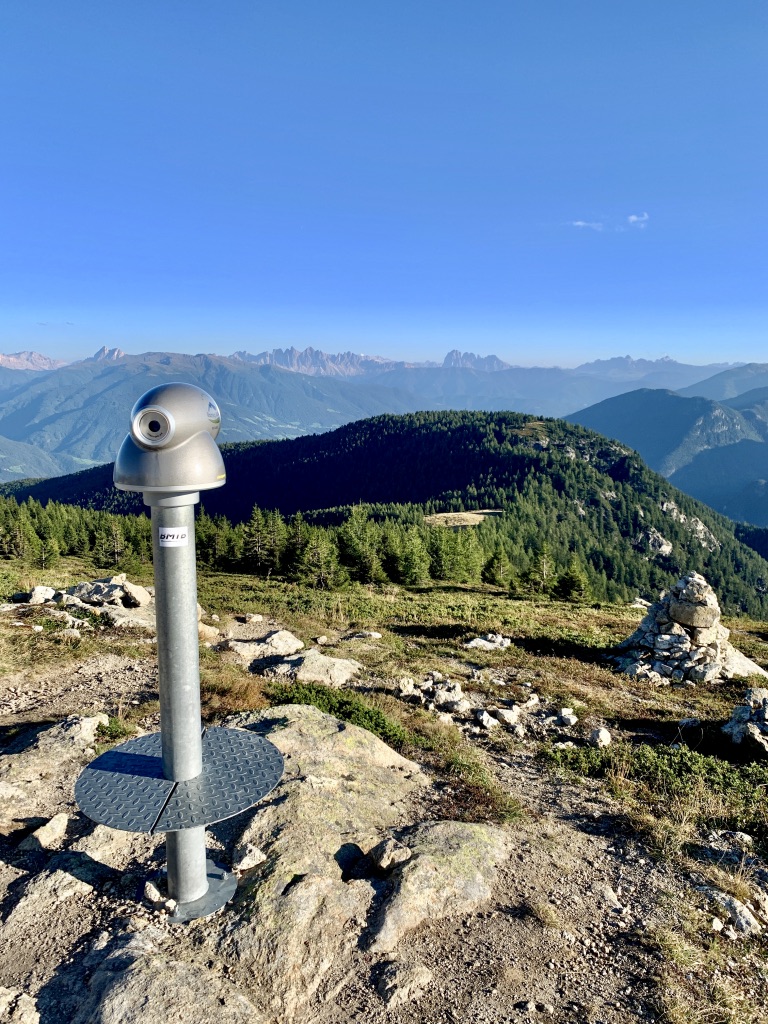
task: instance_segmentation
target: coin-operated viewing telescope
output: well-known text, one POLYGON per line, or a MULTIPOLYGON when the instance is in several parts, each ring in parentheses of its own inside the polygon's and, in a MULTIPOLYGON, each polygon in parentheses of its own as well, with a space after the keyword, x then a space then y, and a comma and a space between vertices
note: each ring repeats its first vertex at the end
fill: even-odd
POLYGON ((74 792, 82 812, 102 824, 130 831, 166 833, 169 896, 178 904, 170 920, 185 921, 211 914, 230 900, 236 888, 235 876, 206 858, 205 826, 232 816, 254 805, 280 781, 284 764, 279 752, 269 741, 243 730, 201 727, 194 509, 200 491, 220 487, 226 480, 223 458, 215 442, 222 421, 217 403, 202 389, 186 383, 167 383, 151 389, 137 401, 131 413, 130 432, 123 442, 114 467, 114 484, 119 489, 142 492, 145 504, 151 507, 161 730, 117 746, 93 761, 80 775, 74 792))
MULTIPOLYGON (((154 505, 153 495, 165 497, 175 494, 193 495, 197 491, 221 487, 227 481, 220 451, 215 443, 221 424, 221 415, 217 404, 207 393, 195 386, 183 383, 168 383, 154 388, 143 395, 136 403, 131 411, 130 430, 119 451, 114 470, 114 484, 119 489, 144 492, 145 504, 154 505)), ((194 504, 197 499, 188 500, 185 504, 194 504)))

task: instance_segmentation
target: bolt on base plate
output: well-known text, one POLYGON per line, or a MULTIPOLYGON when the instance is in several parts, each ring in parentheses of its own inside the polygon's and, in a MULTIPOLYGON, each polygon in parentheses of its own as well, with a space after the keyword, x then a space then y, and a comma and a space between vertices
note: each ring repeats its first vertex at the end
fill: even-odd
POLYGON ((206 861, 206 870, 209 887, 206 893, 198 899, 187 903, 178 903, 176 908, 168 917, 169 922, 176 924, 184 923, 193 920, 210 916, 223 907, 233 898, 237 888, 237 878, 225 868, 216 864, 209 857, 206 861))

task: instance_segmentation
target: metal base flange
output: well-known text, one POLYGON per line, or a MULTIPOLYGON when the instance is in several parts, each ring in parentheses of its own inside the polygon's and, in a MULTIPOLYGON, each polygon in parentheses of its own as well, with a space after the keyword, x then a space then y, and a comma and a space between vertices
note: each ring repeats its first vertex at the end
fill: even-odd
POLYGON ((237 888, 237 878, 225 868, 216 864, 209 857, 206 861, 206 870, 209 888, 207 892, 197 900, 186 903, 179 903, 168 919, 171 923, 178 924, 210 916, 225 906, 233 897, 237 888))

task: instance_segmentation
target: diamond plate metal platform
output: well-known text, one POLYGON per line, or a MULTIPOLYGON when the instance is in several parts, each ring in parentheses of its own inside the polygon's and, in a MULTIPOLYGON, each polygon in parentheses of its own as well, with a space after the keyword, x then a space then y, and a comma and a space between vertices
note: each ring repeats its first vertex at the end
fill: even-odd
POLYGON ((104 753, 84 769, 75 785, 75 798, 81 810, 93 820, 116 829, 139 832, 171 832, 210 824, 226 819, 254 805, 276 786, 283 774, 283 759, 276 747, 264 738, 243 730, 208 728, 202 736, 203 771, 197 778, 179 783, 165 779, 162 772, 161 734, 155 733, 129 741, 104 753))

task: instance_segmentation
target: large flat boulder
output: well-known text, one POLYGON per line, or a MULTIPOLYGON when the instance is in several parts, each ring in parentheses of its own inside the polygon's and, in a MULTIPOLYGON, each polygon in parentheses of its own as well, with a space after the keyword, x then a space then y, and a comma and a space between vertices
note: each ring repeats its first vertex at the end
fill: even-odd
POLYGON ((247 969, 253 980, 257 1006, 270 1017, 281 1011, 288 1022, 298 1016, 336 960, 351 953, 363 932, 376 891, 369 877, 350 878, 370 850, 384 838, 388 829, 407 821, 411 798, 429 783, 419 768, 367 731, 331 717, 310 706, 290 705, 233 717, 226 724, 252 727, 266 734, 285 756, 286 776, 243 833, 240 842, 261 848, 266 858, 241 888, 231 931, 221 942, 220 952, 247 969))
POLYGON ((262 1024, 263 1019, 248 998, 218 973, 174 958, 169 949, 168 937, 158 930, 150 928, 138 935, 117 942, 102 960, 90 979, 88 991, 71 1024, 200 1024, 262 1024))
POLYGON ((286 658, 272 670, 278 675, 285 674, 293 677, 300 682, 319 683, 334 688, 342 688, 361 672, 363 667, 359 662, 353 659, 336 658, 325 655, 315 648, 286 658))
POLYGON ((420 825, 399 838, 412 852, 411 858, 398 869, 395 892, 384 906, 371 948, 373 952, 388 953, 395 949, 403 936, 426 921, 468 913, 489 898, 499 864, 510 856, 510 836, 504 829, 488 825, 451 821, 441 821, 420 825))

